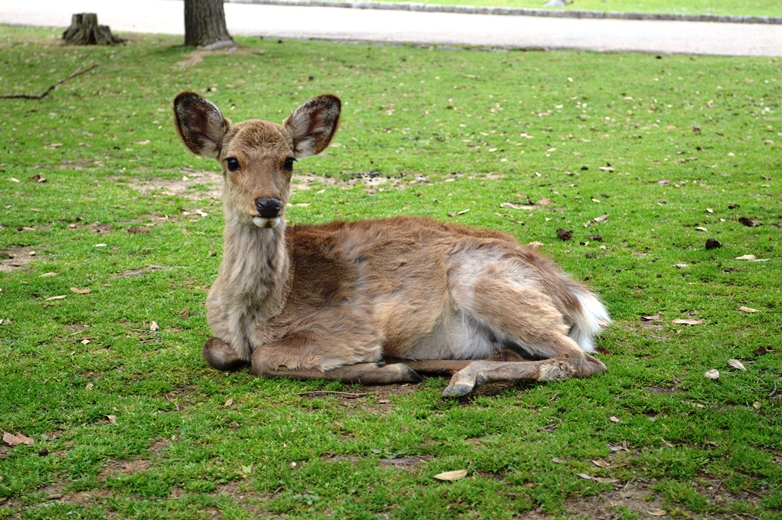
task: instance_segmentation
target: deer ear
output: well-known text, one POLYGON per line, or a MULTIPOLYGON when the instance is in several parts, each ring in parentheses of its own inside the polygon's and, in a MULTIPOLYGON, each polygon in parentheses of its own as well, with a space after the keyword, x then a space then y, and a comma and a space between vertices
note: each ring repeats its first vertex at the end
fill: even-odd
POLYGON ((230 122, 224 118, 217 106, 197 94, 190 92, 182 92, 174 99, 174 112, 176 128, 181 139, 188 149, 195 154, 212 158, 218 158, 222 145, 223 139, 230 126, 230 122))
POLYGON ((329 144, 337 129, 341 108, 341 103, 338 97, 331 95, 322 95, 308 101, 295 110, 282 124, 289 131, 293 139, 294 149, 294 156, 298 159, 321 153, 329 144))

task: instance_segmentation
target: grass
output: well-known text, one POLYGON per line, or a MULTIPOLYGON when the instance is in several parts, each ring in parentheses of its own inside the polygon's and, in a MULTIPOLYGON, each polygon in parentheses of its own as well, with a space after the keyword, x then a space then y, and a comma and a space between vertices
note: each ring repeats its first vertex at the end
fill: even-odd
POLYGON ((681 518, 778 518, 782 505, 780 224, 782 119, 779 59, 527 52, 244 39, 235 53, 206 53, 178 46, 178 38, 130 35, 131 45, 115 48, 61 48, 55 31, 2 26, 0 33, 1 93, 37 93, 81 67, 99 63, 99 67, 62 85, 43 100, 2 100, 0 183, 0 320, 0 430, 33 439, 34 445, 0 445, 0 518, 250 518, 538 518, 563 516, 645 518, 651 512, 681 518), (209 333, 202 305, 220 260, 222 220, 219 201, 211 197, 218 164, 189 155, 175 136, 170 114, 172 98, 185 88, 204 93, 236 121, 255 116, 279 121, 310 96, 332 91, 345 101, 341 131, 325 156, 302 162, 289 216, 294 223, 411 214, 503 230, 525 242, 536 241, 568 271, 600 292, 615 321, 598 342, 609 372, 589 379, 537 385, 493 385, 462 401, 442 400, 443 378, 403 387, 361 388, 334 383, 260 379, 208 370, 199 352, 209 333), (460 468, 469 472, 463 480, 440 483, 433 475, 460 468), (557 228, 573 230, 573 241, 557 240, 557 228), (706 238, 719 239, 722 248, 705 250, 706 238), (746 372, 728 366, 731 357, 743 361, 746 372), (716 382, 702 375, 715 367, 722 375, 716 382), (757 227, 742 226, 740 216, 760 221, 757 227), (766 262, 736 260, 749 253, 766 262))
MULTIPOLYGON (((688 0, 684 1, 668 0, 637 0, 633 1, 613 0, 574 0, 565 8, 553 7, 548 9, 581 10, 607 12, 632 12, 699 15, 700 14, 746 16, 782 16, 782 6, 777 0, 688 0)), ((419 3, 437 5, 469 5, 483 7, 497 7, 539 9, 544 8, 545 0, 468 0, 463 2, 452 0, 418 0, 412 3, 419 3)), ((409 2, 409 0, 382 0, 386 2, 409 2)))

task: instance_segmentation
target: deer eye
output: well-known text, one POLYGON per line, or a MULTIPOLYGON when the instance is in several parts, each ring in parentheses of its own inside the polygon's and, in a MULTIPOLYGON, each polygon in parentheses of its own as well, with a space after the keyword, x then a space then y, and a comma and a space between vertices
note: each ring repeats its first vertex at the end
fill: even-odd
POLYGON ((293 169, 293 165, 295 161, 295 159, 291 157, 289 157, 285 159, 285 160, 283 168, 287 171, 292 171, 293 169))
POLYGON ((226 159, 226 164, 229 171, 234 172, 238 170, 239 170, 240 166, 238 159, 234 157, 230 157, 226 159))

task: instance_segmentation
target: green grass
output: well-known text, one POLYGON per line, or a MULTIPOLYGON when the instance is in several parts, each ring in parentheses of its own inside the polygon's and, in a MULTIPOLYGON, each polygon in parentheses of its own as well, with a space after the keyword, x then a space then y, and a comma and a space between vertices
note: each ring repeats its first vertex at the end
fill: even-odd
MULTIPOLYGON (((782 16, 782 4, 776 0, 687 0, 683 1, 671 0, 637 0, 633 1, 613 0, 575 0, 566 7, 544 8, 558 10, 579 10, 609 12, 631 12, 700 15, 699 14, 746 16, 782 16)), ((469 5, 483 7, 502 7, 513 8, 542 9, 547 0, 468 0, 464 1, 450 0, 417 0, 412 3, 419 3, 437 5, 469 5)), ((401 2, 407 2, 411 0, 381 0, 388 3, 401 2)))
POLYGON ((66 83, 42 100, 1 100, 0 249, 4 268, 34 250, 33 262, 0 274, 0 430, 33 438, 34 445, 0 446, 0 518, 251 518, 513 518, 531 515, 643 518, 662 509, 679 518, 778 518, 782 505, 781 320, 782 128, 779 59, 576 53, 509 52, 244 39, 238 52, 209 54, 178 46, 178 38, 130 35, 131 45, 115 48, 59 47, 56 31, 2 27, 0 33, 1 93, 37 93, 79 68, 98 62, 99 67, 66 83), (588 379, 536 385, 491 385, 466 401, 441 400, 444 378, 405 387, 353 388, 334 383, 260 379, 208 370, 199 351, 208 334, 203 303, 220 261, 222 220, 219 201, 209 196, 217 164, 188 154, 175 135, 170 115, 172 98, 185 88, 206 94, 233 120, 257 117, 279 121, 310 96, 332 91, 344 100, 343 122, 335 144, 324 156, 297 164, 301 180, 289 216, 294 223, 411 214, 503 230, 525 242, 536 241, 568 271, 600 292, 615 321, 598 342, 609 372, 588 379), (440 482, 432 476, 456 468, 470 471, 462 481, 440 482), (557 228, 572 229, 573 241, 558 241, 557 228), (705 250, 707 237, 723 242, 720 249, 705 250), (703 377, 712 367, 722 372, 718 382, 703 377), (756 228, 738 223, 743 215, 760 221, 756 228), (310 394, 318 389, 368 395, 310 394), (747 371, 729 367, 730 358, 741 359, 747 371), (735 260, 748 253, 768 262, 735 260))

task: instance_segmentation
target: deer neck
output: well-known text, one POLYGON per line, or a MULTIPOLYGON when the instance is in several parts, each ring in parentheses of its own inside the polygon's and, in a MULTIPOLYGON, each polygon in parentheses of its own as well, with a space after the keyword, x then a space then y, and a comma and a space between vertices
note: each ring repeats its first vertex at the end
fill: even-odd
POLYGON ((218 276, 223 296, 236 300, 236 304, 247 309, 248 313, 260 318, 268 318, 279 314, 284 306, 290 287, 290 261, 285 242, 285 221, 281 220, 278 225, 270 229, 265 229, 239 222, 227 214, 224 235, 224 250, 218 276))

